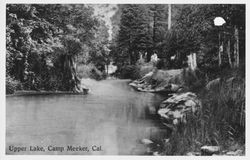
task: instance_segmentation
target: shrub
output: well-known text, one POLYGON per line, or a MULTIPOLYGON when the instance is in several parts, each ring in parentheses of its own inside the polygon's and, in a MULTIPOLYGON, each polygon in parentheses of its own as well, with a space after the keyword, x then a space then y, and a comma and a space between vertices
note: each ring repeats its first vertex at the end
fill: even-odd
POLYGON ((127 66, 123 66, 119 68, 116 72, 116 74, 119 78, 124 79, 137 79, 141 77, 140 74, 140 70, 139 66, 135 65, 125 65, 127 66))
POLYGON ((201 91, 204 87, 206 82, 205 75, 198 69, 197 69, 193 71, 188 68, 187 69, 183 69, 182 78, 184 81, 184 86, 186 86, 187 87, 189 91, 197 93, 201 91))
POLYGON ((106 75, 102 72, 97 69, 93 64, 89 64, 87 65, 81 65, 77 66, 77 73, 80 78, 91 78, 96 80, 100 80, 105 78, 106 75))
POLYGON ((154 70, 155 68, 152 63, 145 63, 144 65, 140 66, 140 76, 142 77, 146 75, 148 73, 154 70))
POLYGON ((10 76, 6 76, 6 94, 12 94, 17 90, 21 89, 22 87, 21 83, 19 81, 15 80, 11 77, 10 76))

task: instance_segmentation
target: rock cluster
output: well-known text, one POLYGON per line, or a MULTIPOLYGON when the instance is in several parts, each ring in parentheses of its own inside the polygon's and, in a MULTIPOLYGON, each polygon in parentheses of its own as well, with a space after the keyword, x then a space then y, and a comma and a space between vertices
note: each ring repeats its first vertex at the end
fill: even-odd
MULTIPOLYGON (((182 82, 181 82, 184 77, 180 73, 176 74, 172 71, 168 71, 160 78, 165 80, 160 83, 154 83, 154 81, 158 75, 158 82, 159 80, 159 74, 157 75, 153 72, 149 73, 142 78, 138 80, 136 80, 129 84, 135 88, 139 91, 146 92, 155 92, 153 93, 164 92, 171 96, 160 104, 158 112, 162 120, 162 123, 174 132, 172 132, 172 135, 179 129, 181 128, 181 124, 184 125, 188 123, 189 117, 197 117, 201 112, 202 106, 201 102, 195 93, 189 92, 184 92, 182 82), (176 77, 179 81, 175 81, 176 77), (170 78, 165 78, 170 75, 170 78)), ((205 145, 200 147, 200 151, 196 152, 189 152, 185 155, 192 156, 214 156, 219 155, 234 156, 238 156, 243 155, 243 150, 238 149, 226 151, 221 150, 220 146, 213 146, 205 145)), ((216 79, 211 81, 206 85, 206 91, 217 91, 221 84, 221 78, 216 79)), ((226 80, 226 84, 230 87, 233 85, 233 81, 235 81, 235 78, 231 78, 226 80)), ((147 140, 143 139, 143 144, 147 144, 148 147, 155 144, 151 140, 147 140)), ((153 151, 152 154, 158 156, 164 154, 163 152, 153 151)), ((165 144, 169 144, 169 140, 172 137, 170 136, 168 140, 165 144)))
POLYGON ((226 155, 229 156, 240 156, 244 155, 243 152, 243 150, 239 149, 235 151, 230 151, 226 152, 226 155))
POLYGON ((161 92, 172 93, 179 92, 183 88, 180 82, 176 82, 179 81, 175 79, 183 79, 181 78, 180 78, 182 74, 182 70, 175 70, 165 71, 157 70, 159 71, 154 71, 150 72, 140 79, 136 80, 135 80, 129 84, 131 86, 138 90, 138 91, 145 92, 159 93, 161 92))
POLYGON ((185 93, 173 94, 171 97, 164 101, 160 104, 160 108, 158 111, 158 113, 161 117, 165 125, 170 128, 174 128, 180 123, 184 123, 184 125, 187 121, 187 117, 190 115, 197 115, 201 108, 201 103, 195 94, 191 92, 187 92, 185 93))

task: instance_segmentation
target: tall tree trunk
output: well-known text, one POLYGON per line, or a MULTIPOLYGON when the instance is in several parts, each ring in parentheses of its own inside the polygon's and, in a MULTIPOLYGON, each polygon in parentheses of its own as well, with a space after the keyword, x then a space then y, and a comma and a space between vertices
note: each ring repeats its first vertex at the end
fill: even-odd
POLYGON ((230 68, 234 67, 232 65, 231 55, 231 51, 230 44, 231 46, 230 40, 231 39, 228 40, 227 49, 228 59, 230 67, 230 68))
POLYGON ((234 57, 235 67, 239 67, 239 31, 236 25, 234 28, 234 37, 235 41, 234 46, 234 57))
POLYGON ((132 52, 129 48, 128 53, 129 51, 129 65, 132 65, 132 52))
POLYGON ((168 4, 168 30, 172 29, 171 28, 171 4, 168 4))
POLYGON ((109 64, 106 64, 106 73, 108 76, 109 72, 109 64))
POLYGON ((221 44, 220 40, 221 42, 221 36, 219 32, 219 46, 218 59, 218 64, 220 68, 222 62, 221 57, 222 52, 223 48, 223 41, 221 44))
POLYGON ((132 45, 131 34, 130 32, 129 37, 129 51, 128 49, 129 53, 129 62, 131 66, 132 64, 132 52, 131 45, 132 47, 131 43, 132 45))
POLYGON ((76 69, 76 65, 74 59, 74 57, 73 56, 65 55, 64 64, 64 81, 66 84, 64 85, 68 85, 70 86, 65 86, 69 91, 78 92, 82 92, 82 89, 80 85, 80 80, 78 76, 77 77, 76 69))
POLYGON ((153 17, 153 38, 152 36, 153 40, 153 46, 154 50, 155 48, 156 44, 155 46, 156 40, 155 38, 156 34, 156 9, 155 9, 153 17))

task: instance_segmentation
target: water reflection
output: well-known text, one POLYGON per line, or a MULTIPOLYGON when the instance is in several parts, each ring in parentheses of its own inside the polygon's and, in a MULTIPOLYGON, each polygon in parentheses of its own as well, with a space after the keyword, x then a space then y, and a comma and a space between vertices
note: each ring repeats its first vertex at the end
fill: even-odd
POLYGON ((135 92, 132 88, 127 85, 128 80, 109 80, 97 82, 89 80, 84 81, 91 89, 90 95, 73 95, 41 96, 32 96, 6 97, 6 127, 7 131, 6 136, 6 154, 92 154, 96 155, 101 154, 116 155, 145 154, 146 150, 145 146, 139 143, 141 139, 146 138, 159 142, 162 138, 167 136, 166 131, 161 125, 156 115, 156 107, 164 97, 159 95, 148 93, 141 93, 135 92), (68 145, 79 146, 87 146, 91 150, 88 152, 72 152, 64 150, 63 152, 57 151, 50 152, 46 149, 50 145, 67 147, 68 145), (45 152, 32 152, 28 151, 16 153, 10 152, 7 147, 11 145, 18 146, 25 146, 29 147, 31 145, 45 146, 45 152), (101 146, 102 151, 91 151, 92 145, 101 146))

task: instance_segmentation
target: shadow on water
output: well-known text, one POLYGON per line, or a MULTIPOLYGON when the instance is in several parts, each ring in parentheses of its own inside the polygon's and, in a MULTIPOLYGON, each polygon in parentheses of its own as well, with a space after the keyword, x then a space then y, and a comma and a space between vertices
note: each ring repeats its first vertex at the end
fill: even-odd
POLYGON ((128 84, 129 80, 106 80, 102 81, 82 80, 91 90, 90 94, 86 95, 54 95, 6 97, 6 154, 65 154, 110 155, 146 155, 149 148, 141 143, 141 139, 149 139, 157 144, 161 143, 163 139, 168 137, 168 132, 160 122, 159 118, 156 113, 158 104, 166 97, 157 94, 137 92, 132 89, 128 84), (43 146, 46 152, 33 152, 28 150, 21 152, 11 152, 8 147, 11 146, 43 146), (67 151, 68 145, 77 146, 88 147, 89 152, 83 151, 67 151), (49 151, 47 146, 64 147, 64 151, 49 151), (91 146, 101 146, 101 151, 93 151, 91 146))

